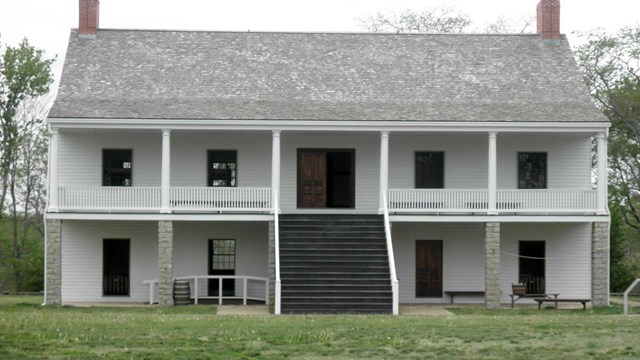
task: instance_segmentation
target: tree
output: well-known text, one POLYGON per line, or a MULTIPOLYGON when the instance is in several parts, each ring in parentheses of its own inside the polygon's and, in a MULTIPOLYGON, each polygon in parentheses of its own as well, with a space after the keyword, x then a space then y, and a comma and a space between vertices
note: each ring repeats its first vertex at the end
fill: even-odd
POLYGON ((611 232, 611 280, 612 290, 622 291, 634 277, 640 277, 640 261, 637 255, 640 244, 640 27, 638 28, 625 28, 612 35, 597 30, 581 35, 588 41, 574 52, 594 100, 611 122, 609 138, 609 205, 612 217, 611 232))
POLYGON ((441 6, 436 8, 431 8, 421 11, 416 11, 407 9, 399 13, 391 13, 385 14, 380 12, 358 19, 361 26, 371 32, 385 32, 408 33, 412 32, 423 33, 459 33, 464 31, 471 23, 469 17, 452 7, 441 6))
POLYGON ((624 206, 622 215, 627 225, 640 232, 640 64, 640 28, 626 28, 611 36, 598 30, 583 35, 588 42, 579 47, 575 53, 590 91, 595 101, 612 123, 609 139, 609 160, 611 173, 610 182, 613 188, 611 192, 611 200, 624 206))
POLYGON ((20 127, 15 118, 20 105, 26 100, 38 97, 48 92, 49 87, 53 80, 51 72, 51 65, 54 59, 44 59, 44 51, 33 48, 25 38, 18 47, 7 46, 4 53, 0 59, 0 158, 0 174, 2 182, 0 197, 0 219, 3 215, 5 203, 9 182, 9 175, 12 170, 11 164, 15 161, 16 152, 20 133, 20 127))
POLYGON ((46 128, 44 122, 50 103, 50 99, 42 100, 41 96, 47 93, 52 82, 51 65, 55 59, 44 59, 44 51, 33 48, 26 39, 16 47, 7 46, 0 59, 0 174, 1 178, 0 207, 0 289, 25 290, 34 287, 41 287, 42 259, 42 250, 44 233, 42 216, 44 208, 47 144, 46 128))
MULTIPOLYGON (((406 9, 398 13, 386 13, 378 12, 372 15, 357 19, 361 27, 371 32, 419 33, 460 33, 471 30, 472 20, 465 14, 453 7, 443 5, 441 6, 428 8, 420 11, 416 10, 406 9)), ((530 31, 535 19, 534 17, 524 17, 517 19, 512 19, 500 16, 493 22, 489 24, 483 29, 473 30, 478 32, 493 33, 522 33, 530 31)))

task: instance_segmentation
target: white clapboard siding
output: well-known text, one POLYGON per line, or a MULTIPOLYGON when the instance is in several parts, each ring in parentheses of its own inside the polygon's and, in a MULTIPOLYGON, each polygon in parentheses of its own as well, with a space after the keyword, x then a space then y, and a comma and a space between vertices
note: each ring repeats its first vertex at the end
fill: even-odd
POLYGON ((237 132, 189 132, 174 130, 171 134, 171 186, 185 186, 200 187, 207 186, 207 150, 236 150, 238 166, 237 175, 237 187, 263 187, 271 185, 271 156, 272 138, 270 132, 241 133, 237 132))
MULTIPOLYGON (((392 223, 392 236, 400 291, 399 302, 404 303, 440 303, 449 300, 445 297, 441 298, 415 298, 415 254, 416 240, 443 240, 443 290, 467 290, 484 291, 484 225, 477 223, 470 224, 452 223, 448 224, 392 223)), ((457 297, 456 302, 465 301, 462 297, 457 297)))
POLYGON ((415 187, 415 153, 420 151, 431 152, 444 152, 445 167, 444 172, 444 188, 473 189, 487 188, 487 153, 487 134, 413 134, 391 133, 389 143, 390 162, 389 167, 389 188, 401 188, 406 189, 415 187))
POLYGON ((545 265, 546 269, 546 293, 559 293, 560 297, 571 298, 591 298, 591 223, 545 223, 539 224, 513 223, 502 223, 501 228, 501 278, 502 302, 510 301, 508 296, 511 292, 511 284, 517 282, 518 276, 518 258, 509 254, 518 254, 518 241, 537 240, 544 240, 545 242, 547 260, 545 265))
MULTIPOLYGON (((102 181, 102 149, 133 149, 132 169, 133 186, 160 186, 161 164, 161 132, 120 132, 102 131, 87 133, 60 133, 59 148, 59 186, 100 186, 102 181)), ((271 180, 271 134, 267 132, 256 133, 198 132, 171 131, 171 186, 206 186, 207 150, 236 150, 238 155, 238 186, 243 187, 270 186, 271 180)))
MULTIPOLYGON (((171 133, 171 186, 205 186, 207 154, 208 149, 238 150, 238 187, 271 186, 271 132, 182 131, 174 129, 171 133)), ((99 131, 95 132, 60 132, 59 186, 101 186, 102 148, 133 148, 133 186, 159 186, 161 167, 161 131, 136 131, 130 132, 99 131)), ((487 135, 483 133, 437 134, 418 134, 390 133, 389 188, 413 188, 415 176, 415 151, 445 151, 445 189, 479 189, 487 187, 487 135)), ((302 148, 355 149, 356 210, 339 210, 335 209, 323 211, 373 213, 377 212, 379 199, 380 135, 374 132, 362 134, 346 133, 311 133, 284 132, 281 141, 281 206, 284 212, 310 211, 297 209, 297 150, 302 148)), ((548 189, 591 189, 590 137, 585 135, 565 134, 521 134, 499 133, 498 138, 498 189, 517 189, 517 152, 548 152, 548 189)))
MULTIPOLYGON (((485 229, 483 223, 451 223, 447 224, 413 223, 393 223, 392 234, 398 275, 400 286, 400 303, 428 303, 449 302, 447 297, 432 299, 415 297, 415 240, 443 240, 443 290, 474 291, 484 291, 485 271, 484 243, 485 229)), ((511 284, 517 282, 518 274, 518 258, 511 254, 518 254, 518 240, 546 240, 546 256, 550 258, 546 264, 546 292, 551 293, 559 293, 561 297, 570 297, 589 298, 591 290, 591 239, 591 223, 538 223, 534 224, 514 223, 501 223, 501 302, 506 303, 510 302, 511 284)), ((485 298, 457 296, 455 302, 483 302, 485 298)))
MULTIPOLYGON (((402 134, 390 133, 390 144, 389 188, 414 188, 415 172, 414 154, 418 151, 443 151, 445 159, 445 188, 471 189, 486 188, 488 175, 488 137, 487 133, 467 134, 402 134)), ((548 189, 591 189, 591 138, 587 135, 563 134, 521 134, 499 133, 497 139, 498 189, 517 189, 517 152, 547 152, 548 160, 548 189)))
POLYGON ((516 189, 518 185, 517 152, 547 152, 548 172, 547 177, 549 189, 591 189, 591 137, 584 135, 556 134, 498 134, 497 146, 498 150, 498 188, 505 189, 516 189))
MULTIPOLYGON (((242 275, 268 278, 268 224, 264 222, 180 222, 174 221, 174 276, 207 275, 208 263, 208 239, 236 239, 236 275, 242 275)), ((250 282, 254 286, 249 286, 249 295, 264 298, 264 285, 259 285, 261 292, 256 288, 258 283, 250 282)), ((199 296, 207 296, 206 279, 199 283, 199 296)), ((236 280, 236 296, 242 296, 242 280, 236 280)))
MULTIPOLYGON (((158 254, 157 237, 158 225, 156 221, 78 221, 64 220, 62 234, 62 299, 63 303, 78 302, 148 302, 149 287, 142 282, 158 278, 158 254), (102 296, 103 239, 113 238, 130 239, 130 296, 102 296)), ((225 238, 236 239, 236 274, 268 277, 267 268, 268 230, 267 223, 251 222, 174 222, 174 276, 207 275, 207 242, 209 238, 221 239, 225 238)), ((264 284, 258 289, 254 284, 252 296, 264 297, 264 284)), ((242 283, 237 280, 237 294, 242 295, 242 283)), ((206 289, 202 288, 200 294, 204 296, 206 289)))
MULTIPOLYGON (((282 134, 281 147, 281 207, 284 212, 297 212, 297 149, 355 149, 355 175, 356 189, 355 200, 356 212, 363 213, 374 213, 378 211, 379 197, 380 137, 378 133, 358 134, 324 133, 310 134, 286 133, 282 134)), ((354 212, 354 210, 329 209, 323 212, 329 211, 333 213, 354 212)), ((303 212, 311 211, 303 208, 303 212)))
POLYGON ((148 286, 142 284, 142 281, 157 278, 158 260, 158 251, 157 240, 158 226, 157 222, 101 221, 81 221, 63 220, 62 225, 62 303, 77 302, 143 302, 148 300, 148 286), (103 250, 103 239, 130 239, 130 296, 102 296, 103 250))

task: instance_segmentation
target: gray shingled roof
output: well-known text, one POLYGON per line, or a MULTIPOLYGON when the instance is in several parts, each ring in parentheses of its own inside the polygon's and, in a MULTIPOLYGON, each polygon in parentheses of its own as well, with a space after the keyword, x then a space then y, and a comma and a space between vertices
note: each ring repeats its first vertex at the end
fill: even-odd
POLYGON ((114 30, 100 30, 96 39, 81 39, 72 29, 58 96, 48 117, 96 118, 335 120, 472 121, 608 121, 592 104, 566 39, 556 43, 545 43, 536 35, 387 34, 323 33, 265 33, 114 30))

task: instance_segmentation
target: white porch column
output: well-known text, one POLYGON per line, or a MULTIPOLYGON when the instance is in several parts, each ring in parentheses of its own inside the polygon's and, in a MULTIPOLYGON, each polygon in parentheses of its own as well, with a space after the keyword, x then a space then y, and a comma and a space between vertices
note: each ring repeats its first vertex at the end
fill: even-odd
POLYGON ((51 128, 50 131, 51 136, 50 139, 50 151, 49 186, 49 195, 48 212, 58 212, 58 136, 58 128, 51 128))
POLYGON ((389 131, 383 131, 380 134, 381 143, 380 141, 380 183, 379 206, 379 213, 383 213, 384 202, 382 193, 388 191, 388 179, 389 157, 389 131))
MULTIPOLYGON (((280 144, 281 130, 272 130, 272 173, 271 186, 273 192, 277 193, 278 199, 280 199, 280 164, 281 160, 280 149, 280 144)), ((276 209, 277 212, 280 209, 276 209)))
POLYGON ((495 132, 489 132, 488 137, 489 142, 488 143, 488 214, 497 214, 496 204, 497 192, 497 133, 495 132))
POLYGON ((597 134, 597 214, 607 214, 608 190, 607 160, 607 154, 608 150, 606 132, 602 132, 597 134))
POLYGON ((160 213, 171 213, 169 200, 170 198, 170 129, 162 129, 162 152, 161 175, 161 206, 160 213))

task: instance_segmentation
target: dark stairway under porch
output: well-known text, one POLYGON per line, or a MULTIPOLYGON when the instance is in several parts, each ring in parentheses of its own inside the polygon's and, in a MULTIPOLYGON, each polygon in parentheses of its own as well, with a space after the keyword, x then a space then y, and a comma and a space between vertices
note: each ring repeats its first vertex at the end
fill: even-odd
POLYGON ((317 215, 281 215, 279 228, 280 240, 280 268, 282 289, 281 310, 282 314, 296 314, 377 313, 388 314, 392 313, 392 292, 383 217, 375 215, 317 215))

